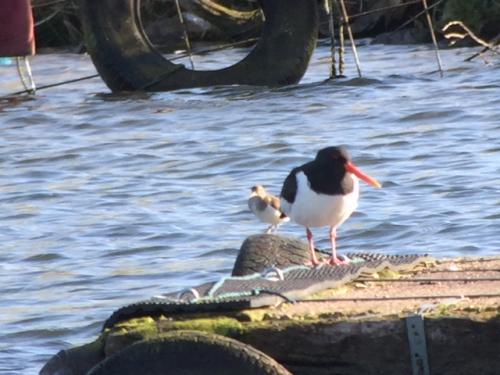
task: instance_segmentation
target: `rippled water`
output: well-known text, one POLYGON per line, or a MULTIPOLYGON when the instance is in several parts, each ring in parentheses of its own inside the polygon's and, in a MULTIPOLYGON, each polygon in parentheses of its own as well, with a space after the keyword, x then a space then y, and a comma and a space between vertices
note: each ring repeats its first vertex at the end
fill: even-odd
MULTIPOLYGON (((0 98, 1 143, 0 202, 0 374, 35 374, 49 357, 60 350, 94 340, 104 319, 122 305, 158 294, 215 279, 230 272, 240 244, 248 235, 265 230, 248 211, 246 203, 250 185, 262 183, 277 194, 289 169, 310 159, 321 146, 346 144, 357 164, 384 183, 381 191, 363 185, 359 211, 340 228, 340 251, 374 251, 386 253, 428 252, 436 256, 491 255, 500 249, 500 64, 485 65, 481 59, 468 64, 462 61, 477 49, 458 49, 441 52, 446 71, 443 79, 435 71, 434 52, 426 46, 364 46, 359 49, 365 78, 357 79, 351 63, 345 80, 325 82, 328 72, 328 47, 319 47, 301 85, 280 89, 224 87, 151 94, 111 95, 99 78, 40 92, 36 97, 0 98)), ((44 55, 34 58, 34 72, 39 85, 95 73, 87 56, 44 55)), ((14 68, 1 66, 0 71, 0 95, 19 90, 14 68)), ((303 228, 291 223, 282 227, 282 234, 304 237, 303 228)), ((318 245, 328 248, 326 231, 317 231, 318 245)), ((226 51, 221 58, 233 59, 244 50, 226 51)), ((207 67, 222 56, 203 58, 207 67)))

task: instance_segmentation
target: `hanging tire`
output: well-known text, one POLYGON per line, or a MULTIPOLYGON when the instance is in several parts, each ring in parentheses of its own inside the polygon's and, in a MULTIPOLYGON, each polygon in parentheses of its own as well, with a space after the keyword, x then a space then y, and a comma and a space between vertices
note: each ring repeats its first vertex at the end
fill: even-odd
POLYGON ((111 356, 90 370, 86 375, 138 375, 142 374, 155 375, 185 374, 194 375, 292 375, 287 370, 270 357, 250 346, 226 337, 194 331, 177 331, 153 340, 145 340, 134 344, 111 356))
POLYGON ((259 0, 265 17, 265 21, 261 37, 250 53, 238 63, 223 69, 210 71, 189 70, 182 65, 172 63, 161 55, 150 43, 142 27, 140 17, 140 0, 81 0, 80 4, 82 25, 87 49, 101 77, 112 91, 165 91, 183 88, 235 84, 277 86, 297 83, 305 72, 316 44, 318 25, 317 0, 259 0))

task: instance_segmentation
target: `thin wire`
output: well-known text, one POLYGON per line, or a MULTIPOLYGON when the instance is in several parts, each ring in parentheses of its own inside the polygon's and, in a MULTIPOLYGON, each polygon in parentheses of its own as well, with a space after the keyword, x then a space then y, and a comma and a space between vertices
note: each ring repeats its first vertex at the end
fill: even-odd
MULTIPOLYGON (((94 78, 100 77, 100 75, 99 74, 95 74, 93 75, 87 76, 74 79, 55 83, 53 84, 48 84, 37 88, 37 92, 43 89, 51 88, 71 83, 73 83, 77 82, 94 78)), ((31 91, 29 90, 24 90, 16 92, 3 96, 5 97, 9 96, 13 96, 22 94, 31 93, 31 91)))

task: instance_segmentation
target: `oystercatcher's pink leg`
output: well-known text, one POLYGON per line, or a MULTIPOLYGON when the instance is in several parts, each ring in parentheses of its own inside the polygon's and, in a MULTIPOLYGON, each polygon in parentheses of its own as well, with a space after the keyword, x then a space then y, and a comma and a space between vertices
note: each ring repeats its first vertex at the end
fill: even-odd
POLYGON ((329 264, 334 265, 344 265, 349 263, 348 261, 342 260, 338 258, 337 259, 336 250, 336 236, 337 238, 336 231, 336 227, 331 227, 330 230, 330 236, 332 251, 332 255, 331 257, 328 261, 329 264))
POLYGON ((317 266, 323 263, 317 259, 314 247, 313 235, 310 229, 306 228, 307 237, 308 241, 309 249, 311 255, 311 259, 310 262, 307 262, 306 265, 317 266))

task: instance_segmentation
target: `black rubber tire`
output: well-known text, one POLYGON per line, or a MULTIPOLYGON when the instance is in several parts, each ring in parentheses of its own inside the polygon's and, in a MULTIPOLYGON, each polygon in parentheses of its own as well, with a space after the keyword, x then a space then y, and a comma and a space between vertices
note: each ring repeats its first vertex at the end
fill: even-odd
POLYGON ((211 71, 199 71, 186 69, 183 65, 174 64, 163 57, 150 43, 141 25, 139 10, 140 0, 80 0, 82 25, 87 49, 101 77, 112 91, 164 91, 192 87, 239 84, 271 86, 278 86, 297 83, 305 72, 317 41, 318 23, 318 11, 317 0, 259 0, 265 16, 265 21, 261 37, 250 53, 241 61, 227 68, 211 71))
POLYGON ((86 375, 205 375, 209 374, 220 375, 292 375, 287 370, 270 357, 250 346, 226 337, 194 331, 177 331, 153 340, 145 340, 134 344, 111 356, 90 370, 86 375))
MULTIPOLYGON (((294 265, 303 265, 311 260, 307 242, 297 239, 277 235, 263 234, 261 235, 253 235, 249 237, 243 242, 234 265, 232 273, 233 276, 242 276, 252 274, 257 272, 261 272, 267 268, 275 266, 281 268, 288 267, 294 265)), ((317 253, 317 257, 321 258, 321 254, 317 253)))

